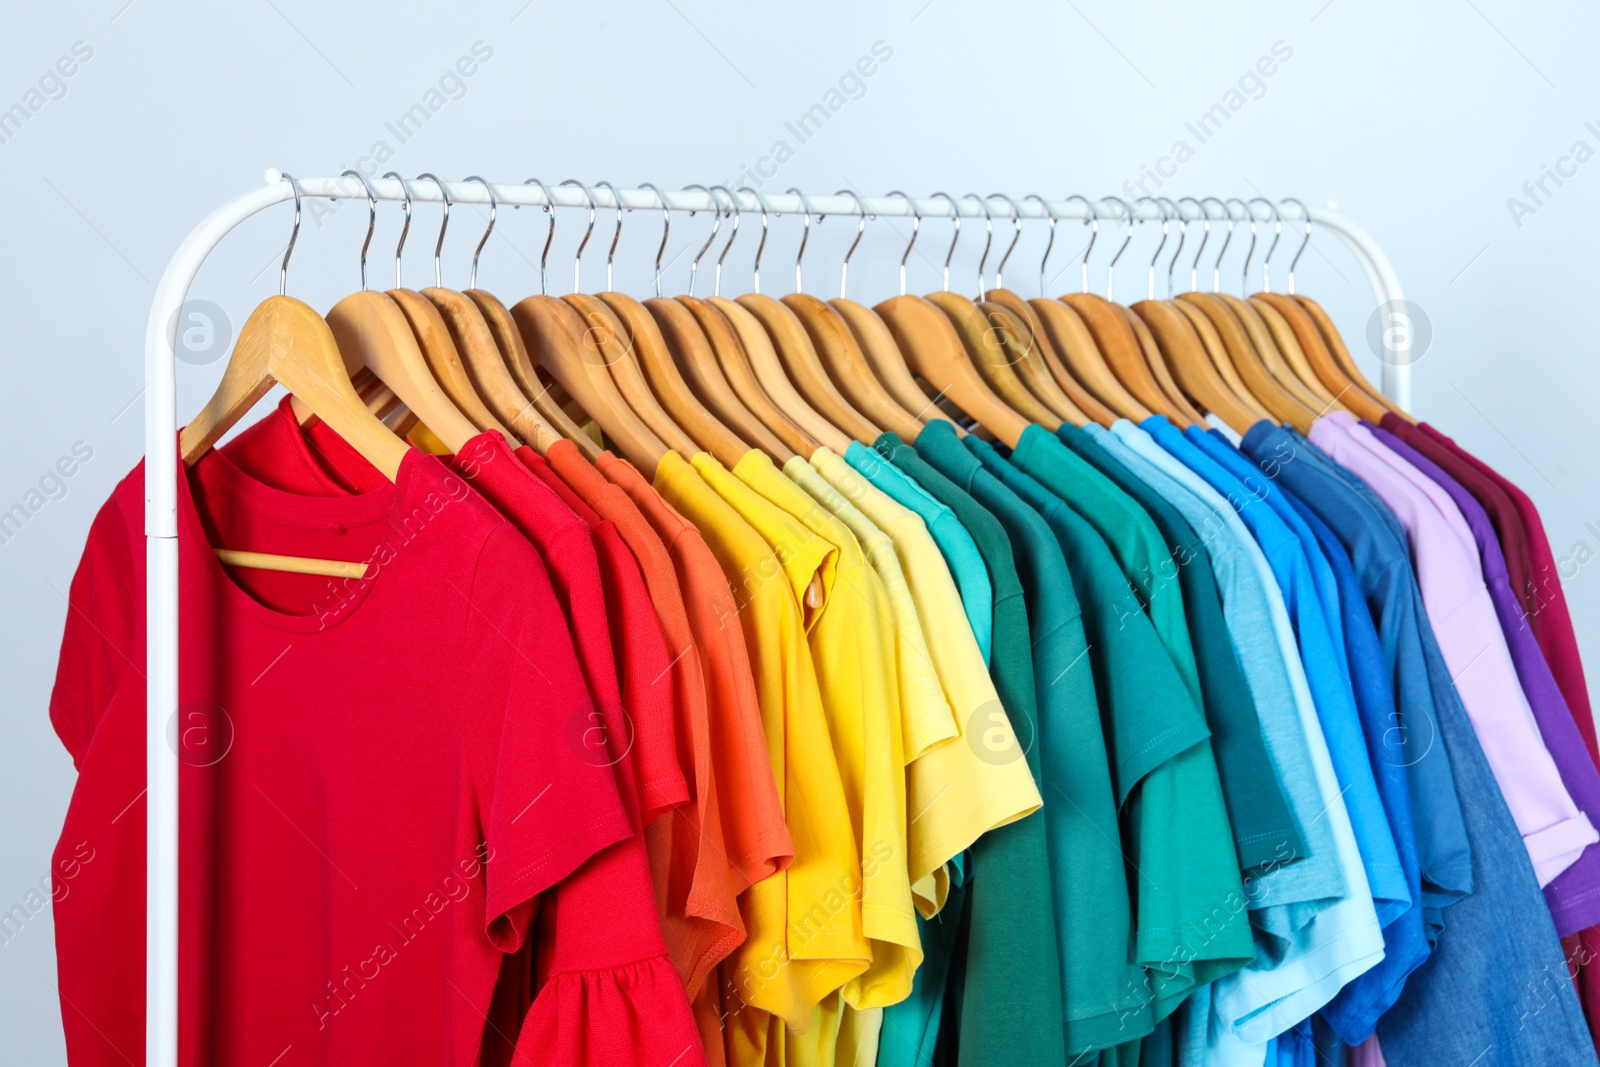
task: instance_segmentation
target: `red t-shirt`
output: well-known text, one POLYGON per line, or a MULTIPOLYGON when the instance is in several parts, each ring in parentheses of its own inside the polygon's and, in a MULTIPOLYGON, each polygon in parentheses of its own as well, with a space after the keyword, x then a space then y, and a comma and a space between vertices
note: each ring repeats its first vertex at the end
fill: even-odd
MULTIPOLYGON (((486 1063, 504 1063, 513 1037, 518 1063, 646 1062, 682 1056, 681 1067, 704 1063, 685 993, 665 952, 643 839, 636 835, 600 853, 543 900, 531 960, 509 960, 492 1006, 484 1004, 498 1038, 486 1050, 486 1063)), ((634 829, 641 827, 640 814, 662 796, 678 804, 687 791, 679 774, 675 801, 670 785, 649 795, 639 788, 647 768, 676 767, 672 731, 636 730, 619 697, 605 587, 588 525, 515 456, 498 433, 473 437, 449 463, 542 551, 566 617, 549 615, 569 625, 589 684, 590 700, 567 711, 563 735, 595 764, 613 766, 634 829)), ((260 476, 292 479, 321 493, 339 493, 383 477, 324 424, 314 421, 302 431, 286 402, 222 449, 260 476)))
MULTIPOLYGON (((180 704, 172 733, 180 758, 180 1063, 187 1064, 477 1063, 487 1004, 505 953, 523 944, 536 897, 631 829, 612 774, 562 738, 565 710, 586 696, 571 643, 538 623, 559 610, 542 563, 519 533, 436 459, 410 452, 395 484, 341 499, 292 496, 251 479, 218 453, 208 454, 179 486, 180 704), (365 578, 348 580, 221 567, 210 546, 369 562, 365 578)), ((69 1058, 74 1065, 142 1063, 144 1044, 145 904, 145 562, 143 465, 122 481, 94 521, 73 586, 50 715, 79 772, 55 859, 75 872, 54 904, 60 988, 69 1058)))

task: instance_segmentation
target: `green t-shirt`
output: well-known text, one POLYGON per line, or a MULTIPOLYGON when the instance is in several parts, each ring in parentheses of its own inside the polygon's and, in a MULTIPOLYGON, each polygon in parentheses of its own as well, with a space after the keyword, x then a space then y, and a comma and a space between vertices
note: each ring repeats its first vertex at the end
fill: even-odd
MULTIPOLYGON (((944 1027, 960 1026, 954 1043, 941 1034, 940 1044, 958 1049, 961 1063, 993 1064, 1066 1062, 1062 1017, 1062 995, 1044 818, 1041 812, 988 832, 973 845, 973 867, 967 886, 968 927, 964 957, 955 962, 964 971, 949 980, 959 987, 960 1010, 945 1016, 944 1027)), ((889 432, 875 442, 876 450, 952 511, 970 533, 988 569, 994 598, 991 672, 1002 707, 975 714, 1007 714, 1037 783, 1040 779, 1037 714, 1028 618, 1008 536, 993 515, 924 461, 914 449, 889 432)), ((980 724, 968 734, 981 737, 980 724)))
POLYGON ((983 468, 952 434, 919 435, 917 447, 927 460, 995 515, 1011 539, 1028 609, 1040 723, 1039 741, 1056 929, 1060 946, 1068 1062, 1111 1043, 1143 1035, 1152 1023, 1142 967, 1132 954, 1134 928, 1130 893, 1108 756, 1080 603, 1059 542, 1043 518, 983 468))
MULTIPOLYGON (((1064 551, 1082 606, 1117 796, 1122 805, 1123 845, 1132 873, 1136 960, 1145 967, 1151 1023, 1165 1018, 1195 987, 1242 968, 1254 955, 1238 861, 1204 720, 1178 673, 1102 537, 1058 497, 982 441, 968 437, 965 451, 1046 519, 1064 551)), ((1111 1041, 1127 1041, 1127 1028, 1108 1035, 1111 1041)))
POLYGON ((1050 487, 1078 514, 1088 521, 1106 542, 1145 609, 1197 708, 1203 703, 1193 649, 1190 640, 1180 585, 1171 573, 1170 553, 1146 512, 1135 501, 1041 426, 1031 425, 1023 433, 1011 460, 1016 466, 1050 487))
POLYGON ((1116 484, 1147 512, 1167 544, 1171 556, 1157 562, 1164 573, 1175 574, 1182 589, 1208 725, 1242 871, 1249 872, 1268 865, 1280 865, 1306 853, 1267 753, 1253 699, 1231 643, 1215 578, 1204 542, 1174 508, 1078 428, 1065 424, 1056 433, 1062 442, 1116 484))

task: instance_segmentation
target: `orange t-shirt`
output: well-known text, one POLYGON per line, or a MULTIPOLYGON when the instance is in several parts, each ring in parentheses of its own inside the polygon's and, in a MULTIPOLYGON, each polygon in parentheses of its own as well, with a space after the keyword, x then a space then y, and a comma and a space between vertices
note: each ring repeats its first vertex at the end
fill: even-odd
POLYGON ((711 726, 701 657, 691 629, 681 586, 665 544, 629 496, 597 471, 569 441, 559 441, 547 450, 546 461, 577 495, 597 513, 612 522, 638 562, 671 659, 657 685, 670 687, 677 716, 679 761, 690 787, 690 805, 671 811, 647 828, 646 836, 658 906, 669 954, 692 998, 718 963, 742 942, 745 933, 736 900, 743 887, 743 875, 733 869, 727 858, 711 755, 711 726))

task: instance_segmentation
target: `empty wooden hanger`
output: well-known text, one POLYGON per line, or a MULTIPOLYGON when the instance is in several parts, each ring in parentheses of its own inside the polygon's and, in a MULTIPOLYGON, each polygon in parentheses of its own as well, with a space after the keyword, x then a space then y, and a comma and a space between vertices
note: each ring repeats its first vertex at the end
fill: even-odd
MULTIPOLYGON (((285 296, 286 268, 297 239, 300 222, 300 194, 294 178, 283 175, 291 184, 295 207, 293 228, 280 269, 279 294, 262 302, 243 324, 216 392, 179 434, 180 457, 185 466, 192 466, 275 384, 280 384, 392 482, 396 477, 409 447, 371 413, 351 383, 351 369, 327 321, 301 301, 285 296)), ((364 562, 317 559, 216 548, 215 553, 221 562, 233 566, 336 577, 362 577, 368 568, 364 562)))
MULTIPOLYGON (((888 327, 905 358, 919 376, 1010 447, 1015 447, 1030 423, 995 392, 975 365, 949 314, 933 301, 938 294, 925 298, 902 294, 879 303, 874 309, 888 327)), ((944 292, 948 293, 950 263, 960 235, 961 220, 958 202, 947 193, 937 192, 932 195, 949 201, 954 222, 953 239, 945 260, 943 275, 944 292)))
MULTIPOLYGON (((811 295, 797 292, 783 298, 783 302, 799 319, 830 378, 852 405, 875 423, 907 440, 914 440, 924 424, 913 412, 906 409, 884 388, 846 321, 832 304, 811 295)), ((870 214, 866 201, 852 190, 843 190, 839 195, 851 194, 857 201, 860 211, 857 233, 842 262, 840 300, 846 300, 849 263, 863 236, 870 214)))

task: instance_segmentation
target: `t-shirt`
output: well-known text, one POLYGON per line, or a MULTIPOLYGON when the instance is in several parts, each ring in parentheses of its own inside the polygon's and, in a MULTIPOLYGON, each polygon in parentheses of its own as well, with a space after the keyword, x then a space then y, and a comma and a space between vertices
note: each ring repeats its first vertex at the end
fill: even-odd
POLYGON ((814 553, 810 572, 791 562, 788 570, 774 557, 772 547, 679 455, 669 451, 655 471, 654 485, 667 502, 698 528, 731 585, 757 688, 770 764, 782 798, 795 856, 785 869, 754 884, 739 900, 747 939, 721 966, 721 990, 730 1063, 764 1055, 771 1015, 797 1027, 807 1024, 818 1001, 867 966, 870 951, 841 886, 859 878, 860 861, 852 836, 837 831, 850 823, 843 786, 833 752, 795 589, 804 592, 820 557, 814 553), (806 758, 787 758, 791 751, 806 758))
POLYGON ((1402 996, 1378 1024, 1384 1053, 1399 1062, 1429 1063, 1480 1056, 1489 1047, 1497 1058, 1515 1064, 1584 1063, 1593 1058, 1581 1012, 1565 975, 1560 945, 1546 910, 1532 905, 1538 884, 1531 863, 1441 659, 1431 646, 1431 630, 1411 573, 1403 530, 1359 481, 1349 478, 1302 436, 1263 421, 1244 436, 1243 450, 1332 528, 1351 554, 1398 683, 1402 680, 1398 744, 1409 769, 1448 769, 1441 798, 1437 778, 1412 777, 1418 834, 1430 829, 1424 808, 1439 821, 1431 855, 1423 848, 1424 877, 1447 877, 1435 890, 1435 908, 1448 904, 1448 929, 1437 939, 1431 960, 1408 979, 1402 996), (1415 714, 1418 686, 1406 676, 1420 670, 1434 697, 1428 715, 1415 714), (1446 815, 1459 795, 1464 840, 1456 845, 1446 815))
MULTIPOLYGON (((1204 722, 1102 537, 1041 483, 1002 459, 994 448, 969 436, 962 443, 1015 498, 997 500, 997 514, 1033 514, 1064 556, 1082 613, 1086 658, 1092 670, 1104 745, 1111 750, 1105 758, 1121 820, 1120 841, 1133 884, 1106 885, 1106 871, 1070 871, 1093 860, 1077 858, 1070 847, 1052 854, 1060 919, 1062 890, 1097 902, 1113 898, 1116 889, 1132 896, 1132 961, 1145 971, 1131 983, 1126 977, 1128 937, 1093 915, 1078 915, 1065 928, 1077 936, 1064 938, 1069 1001, 1068 1034, 1071 1054, 1128 1042, 1162 1021, 1191 990, 1243 966, 1252 955, 1243 889, 1204 722), (1095 948, 1121 958, 1121 968, 1096 960, 1095 948), (1073 985, 1092 994, 1072 1004, 1073 985)), ((1083 747, 1077 736, 1056 737, 1054 718, 1041 725, 1046 758, 1058 746, 1083 747)), ((1053 577, 1035 570, 1028 585, 1038 596, 1053 577)), ((1082 774, 1080 754, 1061 770, 1082 774)), ((1054 795, 1058 780, 1047 768, 1046 786, 1054 795)), ((1053 828, 1056 812, 1047 812, 1047 828, 1053 828)))
POLYGON ((1542 886, 1575 862, 1587 846, 1600 839, 1600 834, 1573 802, 1540 735, 1520 686, 1484 584, 1479 561, 1425 493, 1396 467, 1404 462, 1370 439, 1370 433, 1345 412, 1325 416, 1313 425, 1311 442, 1364 481, 1396 515, 1412 538, 1413 562, 1433 630, 1462 700, 1526 843, 1542 886))
MULTIPOLYGON (((958 1011, 944 1018, 942 1036, 964 1061, 982 1063, 1065 1062, 1062 993, 1052 905, 1044 818, 1024 818, 983 835, 972 848, 976 875, 966 887, 965 955, 952 960, 952 969, 960 972, 958 1011), (1029 976, 1020 986, 1014 976, 1029 976)), ((1022 744, 1025 760, 1036 783, 1040 781, 1037 714, 1028 617, 1009 539, 996 518, 890 431, 875 443, 876 451, 949 509, 970 534, 982 557, 993 589, 994 636, 991 674, 1001 703, 988 714, 1005 717, 1022 744)))
POLYGON ((1157 562, 1160 579, 1180 581, 1198 671, 1205 715, 1242 870, 1246 872, 1304 854, 1304 848, 1269 759, 1248 685, 1231 643, 1213 568, 1204 542, 1176 510, 1118 460, 1094 443, 1091 435, 1066 423, 1057 432, 1060 440, 1129 495, 1150 515, 1166 542, 1170 556, 1157 562))
MULTIPOLYGON (((1377 428, 1373 435, 1447 493, 1467 524, 1480 555, 1484 578, 1522 688, 1546 745, 1571 796, 1592 822, 1600 818, 1600 776, 1585 752, 1579 731, 1531 631, 1520 624, 1520 608, 1510 587, 1501 550, 1486 514, 1474 498, 1439 467, 1395 436, 1377 428)), ((1543 887, 1559 934, 1565 936, 1600 923, 1600 848, 1590 846, 1576 862, 1543 887)))
POLYGON ((1386 416, 1382 425, 1438 460, 1445 454, 1453 456, 1501 491, 1499 496, 1470 486, 1493 518, 1509 563, 1527 557, 1526 579, 1512 583, 1528 620, 1594 757, 1600 763, 1600 750, 1596 746, 1592 708, 1561 579, 1537 508, 1524 492, 1428 423, 1394 425, 1406 421, 1386 416), (1438 455, 1427 450, 1429 443, 1441 450, 1438 455))
POLYGON ((943 555, 962 596, 964 610, 987 667, 991 660, 993 595, 989 574, 971 535, 951 510, 871 448, 852 441, 843 458, 881 491, 921 517, 943 555))
MULTIPOLYGON (((568 714, 586 700, 583 678, 564 630, 551 634, 539 621, 559 611, 542 562, 518 532, 437 460, 410 452, 395 482, 357 496, 312 498, 283 493, 250 478, 214 451, 179 481, 180 653, 180 1033, 185 1064, 270 1061, 291 1044, 305 1062, 405 1061, 424 1049, 432 1062, 475 1065, 483 1044, 484 1016, 504 955, 524 944, 537 896, 632 830, 611 770, 570 741, 568 714), (209 546, 369 562, 365 577, 342 579, 221 567, 209 546)), ((145 684, 144 466, 123 480, 96 518, 74 579, 50 716, 79 773, 51 870, 72 887, 54 901, 59 979, 68 1052, 74 1064, 122 1064, 141 1056, 144 1042, 145 684)), ((636 1049, 642 1055, 677 1056, 682 1020, 668 1012, 636 1049)), ((653 924, 648 900, 643 913, 619 903, 616 924, 653 924)))

